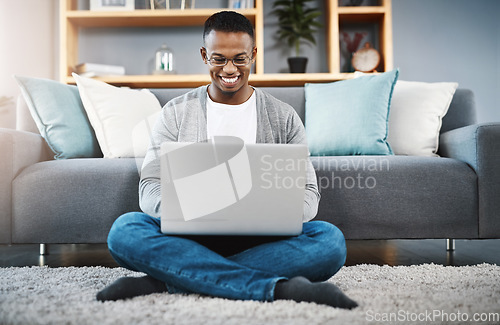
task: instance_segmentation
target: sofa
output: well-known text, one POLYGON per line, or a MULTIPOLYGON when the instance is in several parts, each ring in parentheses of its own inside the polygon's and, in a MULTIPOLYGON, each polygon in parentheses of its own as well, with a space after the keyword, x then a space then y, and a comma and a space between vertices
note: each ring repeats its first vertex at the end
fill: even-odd
MULTIPOLYGON (((321 197, 317 219, 333 223, 341 229, 347 239, 429 239, 433 238, 474 239, 500 238, 500 123, 476 124, 476 110, 473 91, 459 87, 443 120, 439 138, 439 156, 375 155, 311 156, 311 160, 316 170, 321 197)), ((54 154, 39 133, 24 101, 20 96, 17 109, 17 129, 0 129, 0 146, 2 154, 0 161, 0 244, 14 244, 105 243, 109 229, 116 218, 129 211, 140 211, 138 199, 138 161, 134 158, 98 158, 54 159, 54 154)), ((268 87, 263 89, 294 107, 301 119, 305 120, 305 87, 268 87)), ((162 106, 171 99, 188 91, 188 89, 150 89, 162 106)))

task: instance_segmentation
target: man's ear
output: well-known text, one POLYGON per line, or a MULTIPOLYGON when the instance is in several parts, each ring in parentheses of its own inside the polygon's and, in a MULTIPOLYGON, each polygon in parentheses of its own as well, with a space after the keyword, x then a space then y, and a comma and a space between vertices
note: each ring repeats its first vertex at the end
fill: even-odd
POLYGON ((202 59, 203 60, 206 65, 207 63, 207 58, 206 49, 203 47, 201 47, 200 50, 200 52, 202 59))
POLYGON ((256 59, 257 52, 257 48, 258 47, 254 46, 252 52, 252 63, 254 63, 256 59))

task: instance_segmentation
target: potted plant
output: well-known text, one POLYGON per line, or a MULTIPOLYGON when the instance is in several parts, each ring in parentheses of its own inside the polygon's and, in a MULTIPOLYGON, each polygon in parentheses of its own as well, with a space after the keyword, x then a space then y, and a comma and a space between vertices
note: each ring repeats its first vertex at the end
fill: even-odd
POLYGON ((317 8, 310 8, 305 4, 313 0, 276 0, 273 5, 273 14, 278 16, 279 24, 278 37, 282 40, 287 42, 289 46, 295 50, 296 57, 287 58, 291 73, 303 73, 306 71, 307 61, 307 57, 299 57, 301 43, 307 43, 316 44, 314 33, 323 25, 315 19, 321 15, 321 11, 317 8))

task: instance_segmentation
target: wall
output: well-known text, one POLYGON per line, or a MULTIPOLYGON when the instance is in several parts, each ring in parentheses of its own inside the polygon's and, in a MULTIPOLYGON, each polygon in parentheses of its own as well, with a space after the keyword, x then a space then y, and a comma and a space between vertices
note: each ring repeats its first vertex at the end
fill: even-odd
MULTIPOLYGON (((479 112, 479 122, 500 121, 500 33, 500 1, 494 0, 393 0, 394 65, 401 69, 401 79, 432 82, 443 81, 458 81, 461 87, 471 88, 475 93, 479 112)), ((11 75, 16 74, 57 79, 58 45, 58 0, 19 0, 15 1, 0 1, 0 95, 15 98, 20 93, 11 75)), ((90 62, 124 64, 129 74, 144 74, 151 70, 154 52, 164 41, 173 48, 177 56, 177 68, 179 73, 203 73, 207 69, 201 62, 199 51, 201 44, 201 26, 188 28, 136 30, 132 29, 86 29, 81 35, 81 59, 90 62)), ((279 72, 286 69, 286 51, 275 44, 276 17, 270 15, 272 0, 265 0, 265 38, 264 47, 266 55, 265 72, 279 72)), ((310 57, 309 72, 326 72, 326 61, 323 56, 324 35, 318 35, 318 48, 304 47, 304 54, 310 57)), ((0 113, 0 128, 7 118, 0 113)), ((209 0, 196 1, 198 6, 209 0)), ((221 0, 210 0, 214 3, 221 0)))
POLYGON ((478 122, 500 121, 500 0, 393 0, 393 21, 394 65, 400 68, 400 79, 431 82, 446 81, 457 81, 460 87, 468 88, 474 91, 478 108, 478 122))
POLYGON ((0 127, 15 127, 15 102, 19 92, 17 84, 13 78, 14 74, 54 79, 57 75, 56 67, 58 59, 57 54, 58 41, 56 27, 58 21, 57 14, 57 0, 26 0, 8 1, 2 0, 0 4, 0 97, 8 98, 7 104, 0 106, 0 127))

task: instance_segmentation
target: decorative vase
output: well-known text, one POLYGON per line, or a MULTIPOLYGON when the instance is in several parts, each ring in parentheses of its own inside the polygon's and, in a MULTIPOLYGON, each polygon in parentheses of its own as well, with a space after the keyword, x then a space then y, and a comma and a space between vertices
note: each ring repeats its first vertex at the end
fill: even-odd
POLYGON ((290 71, 290 73, 305 73, 306 71, 307 64, 308 60, 308 58, 304 57, 291 57, 289 58, 288 59, 288 63, 290 71))
POLYGON ((174 59, 172 50, 165 45, 167 44, 163 44, 155 53, 155 67, 154 74, 170 74, 175 73, 174 66, 174 59))

